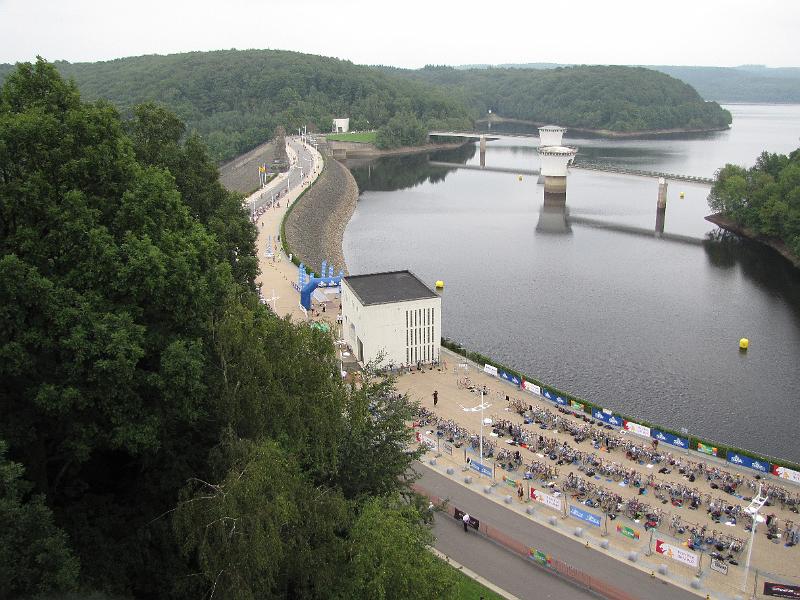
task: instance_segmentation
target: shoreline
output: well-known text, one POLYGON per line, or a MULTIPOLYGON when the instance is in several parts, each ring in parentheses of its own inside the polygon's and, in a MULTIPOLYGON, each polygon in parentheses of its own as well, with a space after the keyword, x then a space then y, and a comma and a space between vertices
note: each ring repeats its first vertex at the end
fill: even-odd
MULTIPOLYGON (((612 139, 632 139, 652 137, 665 137, 678 136, 688 134, 699 134, 710 133, 729 130, 731 126, 726 126, 694 129, 690 128, 680 128, 634 131, 632 132, 619 132, 606 129, 597 129, 565 126, 569 131, 589 134, 600 137, 612 139)), ((537 127, 546 126, 548 123, 511 118, 493 116, 491 119, 480 119, 475 123, 515 123, 535 126, 537 127)))
POLYGON ((794 256, 783 242, 779 240, 756 234, 748 228, 740 225, 734 221, 726 217, 721 213, 717 213, 706 216, 705 219, 723 229, 744 238, 761 244, 773 249, 792 264, 795 268, 800 269, 800 257, 794 256))
POLYGON ((331 154, 334 158, 344 160, 351 158, 379 158, 387 156, 396 156, 409 155, 446 150, 450 150, 462 147, 470 142, 466 140, 461 142, 449 143, 431 143, 418 146, 408 146, 389 149, 379 149, 373 144, 358 142, 348 142, 330 141, 326 142, 331 150, 331 154))

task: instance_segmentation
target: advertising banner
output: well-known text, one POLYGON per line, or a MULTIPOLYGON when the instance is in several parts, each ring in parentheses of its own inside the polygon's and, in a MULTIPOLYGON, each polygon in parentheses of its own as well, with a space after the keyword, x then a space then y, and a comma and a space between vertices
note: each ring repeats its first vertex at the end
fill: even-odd
POLYGON ((717 456, 718 452, 718 448, 698 442, 697 447, 697 451, 714 456, 717 456))
POLYGON ((640 424, 630 421, 625 420, 624 423, 624 429, 630 432, 647 438, 651 437, 651 432, 650 428, 640 424))
POLYGON ((481 474, 491 477, 493 473, 492 466, 484 465, 474 460, 470 460, 470 468, 475 471, 481 474))
POLYGON ((551 557, 543 552, 540 551, 534 548, 529 548, 529 553, 528 557, 535 562, 536 562, 543 566, 547 566, 551 561, 551 557))
POLYGON ((698 555, 685 549, 665 542, 657 538, 655 548, 657 553, 662 554, 674 560, 678 561, 693 567, 697 567, 699 563, 699 559, 698 555))
POLYGON ((784 598, 800 599, 800 586, 791 585, 768 582, 764 582, 764 595, 768 596, 784 598))
POLYGON ((541 387, 531 382, 523 380, 522 383, 522 388, 529 392, 540 396, 542 392, 541 387))
POLYGON ((615 415, 609 411, 605 409, 599 409, 595 408, 597 409, 593 409, 592 414, 593 418, 600 420, 611 425, 615 427, 622 427, 625 421, 620 417, 615 415))
POLYGON ((772 465, 765 461, 761 461, 730 451, 728 454, 727 461, 733 464, 745 467, 764 473, 768 473, 772 472, 772 465))
POLYGON ((566 406, 568 403, 567 399, 563 397, 560 395, 556 395, 554 401, 558 404, 564 406, 566 406))
POLYGON ((453 446, 450 442, 445 442, 443 445, 443 451, 447 454, 451 456, 452 456, 453 452, 453 446))
POLYGON ((689 441, 688 438, 679 437, 672 434, 655 429, 651 429, 651 437, 661 442, 663 442, 682 449, 688 449, 689 445, 689 441))
POLYGON ((617 532, 633 540, 637 540, 640 539, 640 533, 638 530, 625 526, 621 525, 617 525, 616 528, 617 532))
POLYGON ((710 565, 711 569, 720 573, 724 575, 728 575, 728 564, 724 561, 712 558, 710 565))
POLYGON ((582 412, 585 410, 585 405, 574 400, 570 400, 570 407, 574 409, 576 409, 582 412))
POLYGON ((772 473, 779 478, 794 482, 795 483, 800 483, 800 472, 784 467, 779 466, 775 465, 772 470, 772 473))
POLYGON ((498 369, 494 366, 489 364, 485 364, 484 368, 484 372, 495 377, 497 377, 498 373, 498 369))
POLYGON ((555 402, 556 394, 545 388, 541 388, 541 395, 545 398, 553 402, 555 402))
POLYGON ((553 495, 531 488, 530 493, 530 498, 533 500, 543 504, 548 507, 558 511, 562 511, 562 501, 561 497, 553 495))
POLYGON ((599 527, 601 526, 601 517, 572 505, 570 505, 569 512, 571 516, 590 524, 599 527))
MULTIPOLYGON (((476 530, 479 530, 479 520, 471 516, 470 515, 468 525, 476 530)), ((465 512, 459 509, 454 507, 454 518, 459 521, 463 521, 463 517, 465 512)))
POLYGON ((502 479, 505 483, 511 487, 517 488, 518 482, 515 480, 511 478, 504 475, 503 475, 502 479))
POLYGON ((520 386, 520 380, 517 376, 513 375, 499 369, 498 373, 499 377, 516 386, 520 386))

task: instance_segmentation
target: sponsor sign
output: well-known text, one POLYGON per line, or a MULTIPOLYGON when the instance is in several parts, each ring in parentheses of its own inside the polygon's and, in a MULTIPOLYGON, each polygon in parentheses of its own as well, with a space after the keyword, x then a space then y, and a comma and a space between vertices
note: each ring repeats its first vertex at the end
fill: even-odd
POLYGON ((443 446, 443 449, 445 453, 452 456, 453 452, 453 446, 450 442, 445 442, 443 446))
POLYGON ((696 568, 699 564, 699 558, 697 554, 680 547, 670 544, 659 539, 657 539, 655 548, 657 553, 662 554, 672 559, 683 563, 696 568))
POLYGON ((426 435, 420 435, 420 441, 431 449, 435 450, 437 447, 437 441, 430 437, 426 435))
POLYGON ((570 407, 578 410, 582 412, 585 410, 585 405, 574 400, 570 400, 570 407))
POLYGON ((534 548, 529 548, 529 553, 528 557, 535 562, 543 566, 549 565, 551 561, 551 557, 543 552, 540 551, 534 548))
POLYGON ((545 388, 541 388, 541 395, 545 398, 551 401, 555 402, 556 395, 552 392, 549 390, 545 388))
POLYGON ((522 383, 522 388, 529 392, 540 396, 542 392, 541 387, 531 382, 523 380, 522 383))
POLYGON ((488 465, 484 465, 474 460, 470 460, 470 468, 475 471, 481 474, 491 477, 493 473, 493 469, 488 465))
POLYGON ((518 484, 517 480, 511 479, 511 478, 504 475, 502 479, 508 486, 516 488, 518 484))
POLYGON ((562 511, 562 501, 561 497, 553 495, 531 488, 530 493, 530 497, 531 499, 543 504, 548 507, 558 511, 562 511))
POLYGON ((571 516, 590 524, 599 527, 601 526, 601 517, 572 505, 570 505, 569 512, 571 516))
POLYGON ((484 372, 495 377, 499 376, 498 375, 498 369, 494 366, 489 364, 485 364, 484 368, 484 372))
POLYGON ((624 429, 634 434, 649 438, 651 435, 651 429, 643 425, 630 421, 625 420, 624 423, 624 429))
POLYGON ((727 461, 730 463, 745 467, 764 473, 768 473, 772 472, 772 465, 765 461, 760 461, 738 453, 732 452, 728 452, 727 461))
POLYGON ((672 434, 655 429, 651 429, 651 436, 652 438, 679 448, 688 449, 689 445, 689 441, 688 438, 679 437, 672 434))
POLYGON ((559 395, 555 395, 555 402, 560 405, 564 406, 568 405, 568 403, 567 399, 559 395))
POLYGON ((513 375, 499 369, 498 375, 503 379, 512 384, 516 386, 520 386, 520 380, 517 376, 513 375))
POLYGON ((712 559, 710 565, 712 570, 719 572, 725 575, 729 574, 728 573, 728 565, 726 562, 716 559, 712 559))
POLYGON ((697 451, 714 456, 717 456, 718 452, 718 448, 698 442, 697 445, 697 451))
MULTIPOLYGON (((471 516, 470 515, 468 525, 476 530, 479 530, 479 520, 471 516)), ((459 521, 463 522, 463 517, 465 512, 459 509, 454 507, 454 518, 459 521)))
POLYGON ((624 423, 623 419, 604 409, 593 409, 592 414, 593 418, 597 419, 609 424, 615 427, 622 427, 624 423))
POLYGON ((784 467, 779 466, 775 465, 772 470, 772 473, 779 478, 794 482, 795 483, 800 483, 800 472, 784 467))
POLYGON ((800 586, 791 585, 768 582, 764 582, 764 595, 774 597, 787 598, 800 599, 800 586))
POLYGON ((638 530, 625 526, 621 525, 617 525, 616 528, 617 532, 633 540, 637 540, 640 539, 640 533, 638 530))

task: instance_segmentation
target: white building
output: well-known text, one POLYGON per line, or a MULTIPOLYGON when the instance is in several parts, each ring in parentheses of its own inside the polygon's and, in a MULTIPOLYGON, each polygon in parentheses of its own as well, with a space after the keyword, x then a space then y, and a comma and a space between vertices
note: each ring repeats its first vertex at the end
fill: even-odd
POLYGON ((334 133, 345 133, 349 131, 349 118, 333 118, 333 126, 332 128, 334 133))
POLYGON ((414 364, 418 362, 430 362, 439 359, 441 336, 441 298, 409 270, 343 277, 341 297, 343 338, 353 350, 357 359, 363 364, 375 359, 380 353, 384 353, 384 365, 414 364))

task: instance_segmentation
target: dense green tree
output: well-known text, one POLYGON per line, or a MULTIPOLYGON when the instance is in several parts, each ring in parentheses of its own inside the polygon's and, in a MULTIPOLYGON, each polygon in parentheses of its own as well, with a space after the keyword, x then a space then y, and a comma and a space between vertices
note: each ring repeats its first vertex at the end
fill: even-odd
MULTIPOLYGON (((1 571, 14 596, 31 590, 55 593, 78 585, 81 592, 149 598, 198 598, 215 590, 215 596, 300 598, 345 597, 347 568, 354 551, 347 541, 371 496, 409 496, 406 471, 415 454, 406 449, 411 404, 393 394, 390 384, 372 383, 354 392, 342 385, 331 336, 277 317, 259 302, 252 283, 255 270, 253 231, 237 197, 223 192, 203 144, 164 108, 150 104, 138 107, 128 123, 106 102, 86 103, 52 66, 42 60, 21 66, 7 78, 0 97, 0 436, 7 441, 10 463, 0 451, 0 511, 28 530, 7 529, 31 550, 7 559, 13 571, 1 571)), ((397 564, 398 574, 386 574, 387 564, 362 561, 359 578, 395 580, 410 562, 397 564)), ((4 538, 6 551, 16 552, 14 541, 4 538)))
POLYGON ((4 523, 0 529, 0 595, 4 598, 19 596, 32 596, 39 593, 64 592, 76 588, 78 575, 78 562, 71 553, 65 533, 54 525, 52 513, 45 503, 42 495, 30 495, 31 484, 22 479, 24 468, 19 464, 8 460, 6 456, 6 443, 0 439, 0 522, 4 523))
POLYGON ((716 212, 721 213, 758 234, 781 240, 795 256, 800 257, 800 148, 789 155, 762 153, 752 168, 748 169, 729 164, 717 171, 708 204, 716 212))

